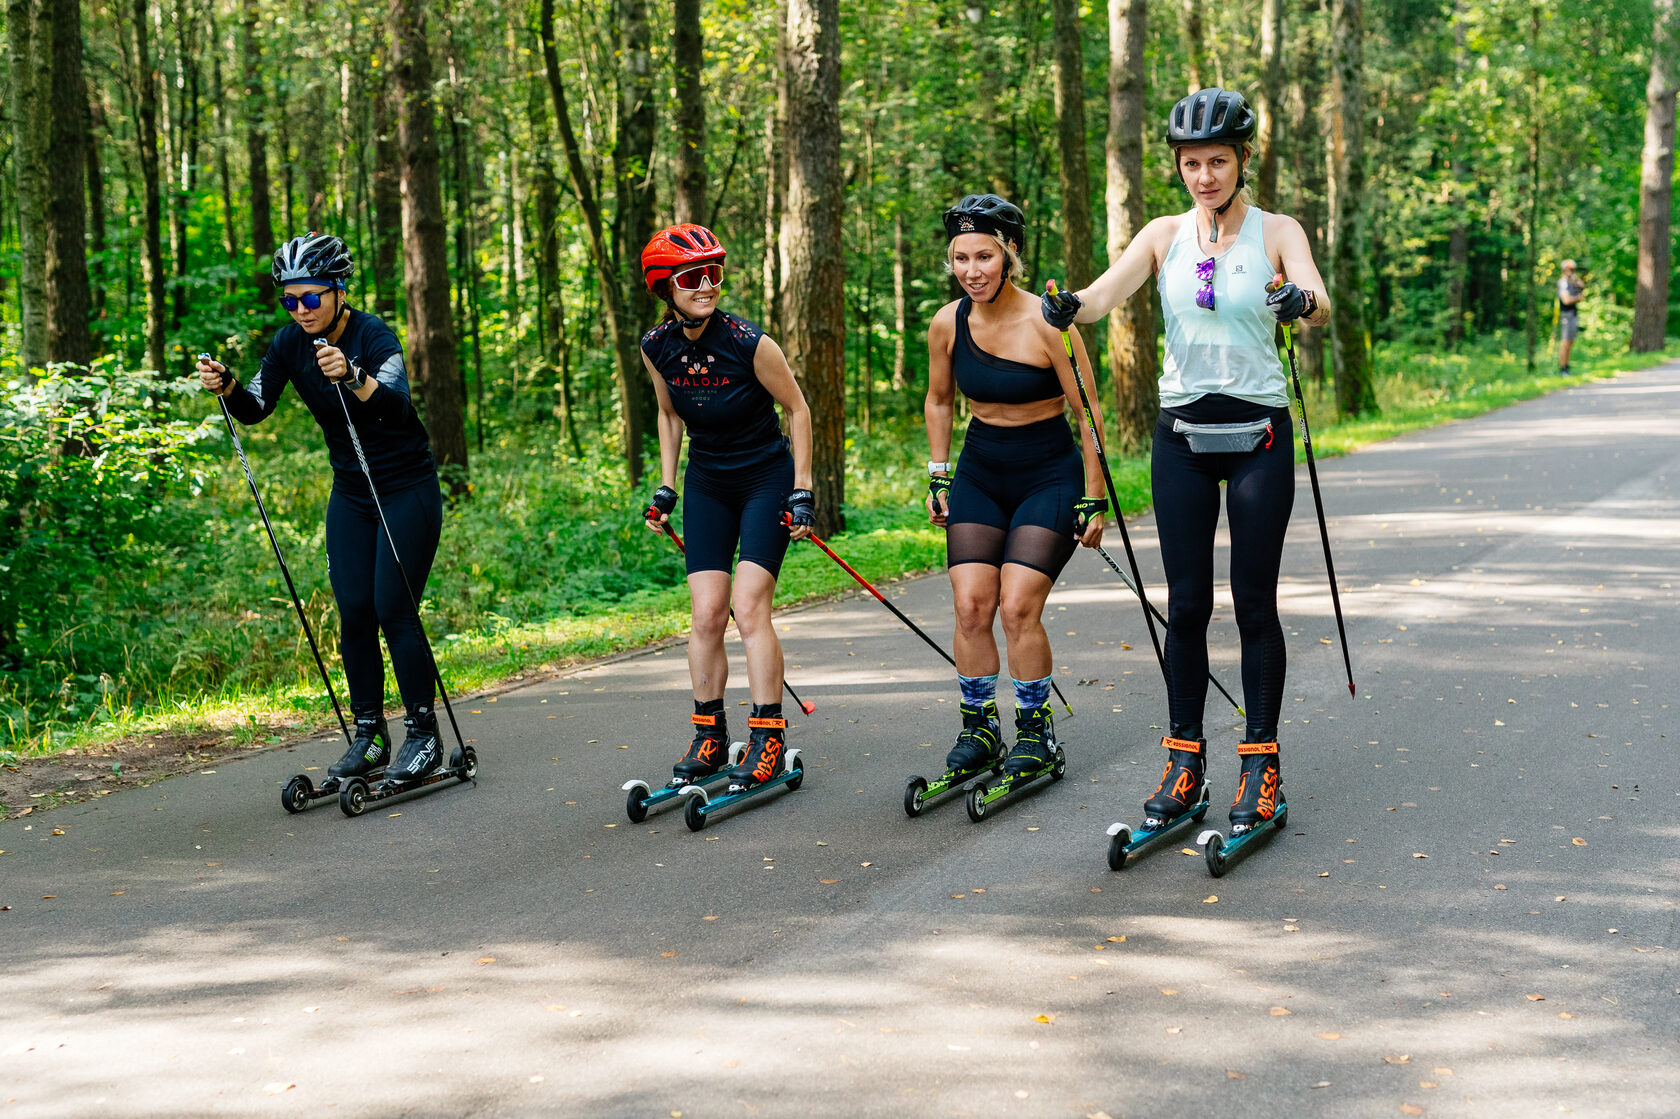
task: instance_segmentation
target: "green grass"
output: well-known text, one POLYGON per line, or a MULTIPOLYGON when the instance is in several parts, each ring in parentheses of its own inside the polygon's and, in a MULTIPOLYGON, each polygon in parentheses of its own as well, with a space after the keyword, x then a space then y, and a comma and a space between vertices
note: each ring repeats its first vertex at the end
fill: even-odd
MULTIPOLYGON (((688 625, 688 598, 676 552, 624 515, 623 478, 605 450, 587 462, 562 458, 558 449, 506 442, 478 459, 475 498, 452 512, 427 600, 426 620, 452 691, 465 695, 549 666, 588 661, 682 634, 688 625)), ((213 675, 175 669, 161 683, 113 696, 95 716, 38 724, 29 735, 13 735, 10 749, 19 754, 89 751, 136 734, 218 732, 250 746, 274 738, 277 726, 299 734, 333 726, 333 716, 272 567, 265 537, 251 526, 242 476, 232 464, 205 496, 215 507, 205 551, 217 554, 212 570, 226 569, 247 579, 220 584, 186 611, 170 637, 219 667, 213 675), (268 600, 251 602, 250 571, 268 579, 268 600), (239 631, 243 645, 219 635, 217 630, 239 631)), ((1315 448, 1322 457, 1340 454, 1399 434, 1477 415, 1569 385, 1650 366, 1680 354, 1680 348, 1653 355, 1578 352, 1574 376, 1529 375, 1519 352, 1487 343, 1453 356, 1388 345, 1377 352, 1378 415, 1338 421, 1327 386, 1306 386, 1315 448)), ((925 444, 917 416, 881 423, 869 439, 855 433, 848 446, 848 529, 829 543, 859 571, 878 582, 942 567, 944 538, 921 514, 925 444)), ((311 612, 331 663, 336 620, 319 561, 318 528, 326 490, 316 439, 295 416, 291 427, 246 437, 286 546, 311 612)), ((779 607, 851 591, 857 585, 816 548, 792 548, 777 591, 779 607)), ((1149 508, 1150 480, 1146 456, 1112 461, 1121 506, 1134 516, 1149 508)))

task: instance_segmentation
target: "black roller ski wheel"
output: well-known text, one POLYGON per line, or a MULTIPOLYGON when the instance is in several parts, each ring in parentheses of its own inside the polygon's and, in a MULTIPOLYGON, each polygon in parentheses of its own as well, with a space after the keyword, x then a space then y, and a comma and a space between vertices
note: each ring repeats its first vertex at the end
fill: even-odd
POLYGON ((1065 751, 1058 745, 1055 750, 1053 766, 1050 774, 1053 781, 1061 781, 1065 775, 1067 762, 1065 751))
POLYGON ((790 775, 785 786, 791 791, 797 790, 803 782, 803 760, 795 758, 790 775))
POLYGON ((1199 808, 1191 817, 1192 821, 1199 823, 1204 819, 1209 807, 1209 803, 1204 803, 1199 808))
POLYGON ((1274 818, 1272 826, 1281 831, 1287 822, 1288 814, 1287 806, 1285 804, 1278 812, 1274 818))
POLYGON ((644 791, 639 787, 631 789, 627 795, 626 804, 626 812, 629 819, 632 823, 640 823, 646 818, 647 808, 644 802, 644 791))
POLYGON ((903 802, 904 809, 908 817, 915 818, 920 815, 924 807, 924 798, 929 784, 923 777, 912 777, 908 783, 905 792, 903 802))
POLYGON ((340 791, 339 801, 342 812, 349 817, 358 817, 366 811, 367 786, 360 778, 351 778, 346 780, 340 791))
POLYGON ((1222 877, 1226 870, 1226 858, 1224 852, 1224 839, 1216 832, 1208 840, 1204 847, 1204 854, 1207 867, 1211 876, 1215 878, 1222 877))
POLYGON ((701 798, 696 796, 690 796, 685 798, 687 802, 684 809, 684 820, 689 829, 696 832, 701 831, 706 825, 706 819, 701 798))
POLYGON ((980 783, 970 788, 965 798, 965 805, 967 813, 972 821, 978 823, 986 817, 987 807, 983 799, 987 790, 985 783, 980 783))
POLYGON ((470 745, 460 748, 461 759, 460 764, 461 770, 460 777, 462 781, 475 781, 478 770, 478 763, 476 752, 470 745))
POLYGON ((311 780, 305 775, 298 775, 289 780, 281 792, 281 803, 285 810, 292 815, 304 811, 314 790, 311 780))
POLYGON ((1112 837, 1108 850, 1107 862, 1111 871, 1121 871, 1125 869, 1127 856, 1126 847, 1130 842, 1131 834, 1128 829, 1123 828, 1112 837))

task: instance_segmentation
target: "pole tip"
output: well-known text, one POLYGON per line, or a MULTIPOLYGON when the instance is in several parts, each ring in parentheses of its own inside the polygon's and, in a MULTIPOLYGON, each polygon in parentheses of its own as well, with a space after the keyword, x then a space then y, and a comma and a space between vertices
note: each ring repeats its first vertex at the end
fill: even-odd
POLYGON ((1356 698, 1356 690, 1354 682, 1350 682, 1348 685, 1350 696, 1356 698))
POLYGON ((807 701, 800 704, 803 713, 807 715, 813 714, 815 710, 815 705, 811 702, 807 701))

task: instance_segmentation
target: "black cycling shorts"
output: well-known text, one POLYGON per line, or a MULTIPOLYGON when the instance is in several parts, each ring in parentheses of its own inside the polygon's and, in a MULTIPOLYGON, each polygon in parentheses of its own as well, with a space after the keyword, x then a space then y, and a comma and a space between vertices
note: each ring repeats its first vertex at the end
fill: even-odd
POLYGON ((725 469, 710 468, 690 461, 685 473, 684 521, 687 572, 732 571, 738 543, 740 560, 755 563, 777 577, 789 544, 789 532, 782 519, 788 497, 793 489, 794 469, 792 454, 785 450, 768 461, 750 466, 725 469))
POLYGON ((1029 567, 1055 579, 1076 548, 1074 504, 1084 493, 1083 465, 1080 450, 1064 417, 1057 416, 1017 427, 1000 427, 971 419, 949 495, 947 530, 948 566, 977 562, 1000 568, 1007 563, 1029 567))

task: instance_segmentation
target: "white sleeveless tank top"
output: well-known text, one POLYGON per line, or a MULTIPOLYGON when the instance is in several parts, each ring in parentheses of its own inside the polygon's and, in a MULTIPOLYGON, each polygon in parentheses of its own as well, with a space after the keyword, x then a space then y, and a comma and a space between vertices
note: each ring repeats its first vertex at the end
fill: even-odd
POLYGON ((1275 345, 1276 318, 1266 305, 1266 287, 1273 274, 1264 246, 1261 209, 1251 205, 1232 245, 1214 259, 1215 310, 1205 310, 1196 304, 1196 294, 1202 285, 1195 266, 1204 258, 1198 246, 1194 211, 1186 214, 1164 260, 1157 281, 1163 309, 1166 344, 1159 391, 1161 407, 1182 407, 1207 394, 1217 393, 1273 407, 1288 407, 1286 375, 1275 345))

